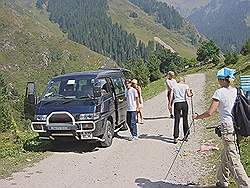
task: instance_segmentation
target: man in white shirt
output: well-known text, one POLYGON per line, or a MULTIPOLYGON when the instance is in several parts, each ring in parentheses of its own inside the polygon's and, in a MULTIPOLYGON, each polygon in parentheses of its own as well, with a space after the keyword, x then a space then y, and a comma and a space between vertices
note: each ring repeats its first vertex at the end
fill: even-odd
POLYGON ((131 134, 132 136, 132 140, 138 139, 137 129, 136 118, 137 114, 137 110, 139 107, 139 98, 137 90, 131 86, 131 81, 127 80, 129 81, 126 81, 127 90, 126 94, 127 102, 127 123, 130 129, 131 134))
MULTIPOLYGON (((182 138, 186 141, 188 140, 188 136, 190 133, 188 123, 188 108, 187 97, 191 97, 192 95, 192 93, 187 84, 185 84, 185 79, 181 77, 179 83, 175 84, 172 90, 171 95, 171 99, 172 101, 172 96, 174 96, 174 101, 173 99, 174 107, 174 143, 177 143, 177 140, 179 136, 179 126, 181 113, 182 113, 183 121, 183 126, 184 138, 182 138)), ((171 104, 169 104, 169 108, 172 108, 171 104)))

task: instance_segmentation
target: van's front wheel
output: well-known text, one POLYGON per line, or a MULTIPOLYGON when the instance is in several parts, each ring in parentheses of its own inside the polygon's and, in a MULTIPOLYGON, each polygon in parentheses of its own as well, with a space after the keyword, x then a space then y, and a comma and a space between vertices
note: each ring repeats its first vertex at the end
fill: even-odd
POLYGON ((108 147, 112 145, 112 143, 114 135, 114 129, 112 123, 108 120, 107 119, 105 132, 103 136, 104 141, 100 143, 102 147, 108 147))

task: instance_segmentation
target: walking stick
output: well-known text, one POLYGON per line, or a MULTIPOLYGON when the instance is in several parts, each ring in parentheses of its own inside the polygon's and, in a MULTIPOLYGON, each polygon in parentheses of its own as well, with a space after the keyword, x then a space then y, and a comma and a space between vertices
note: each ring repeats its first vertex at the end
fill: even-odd
MULTIPOLYGON (((193 96, 191 96, 191 108, 192 116, 194 113, 193 100, 193 96)), ((194 134, 195 132, 195 127, 194 122, 193 120, 194 134)), ((192 90, 191 91, 192 93, 192 90)))
POLYGON ((174 164, 178 156, 185 141, 185 140, 187 137, 190 130, 194 124, 194 120, 192 120, 191 125, 190 123, 189 128, 185 136, 184 137, 184 138, 181 144, 175 157, 166 175, 164 179, 165 180, 166 180, 171 171, 174 164))

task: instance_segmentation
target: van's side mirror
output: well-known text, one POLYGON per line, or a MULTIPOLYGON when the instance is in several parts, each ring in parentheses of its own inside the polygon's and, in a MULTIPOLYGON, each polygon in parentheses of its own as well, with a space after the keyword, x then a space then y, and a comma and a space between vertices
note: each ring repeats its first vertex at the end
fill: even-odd
POLYGON ((34 115, 35 115, 35 111, 37 102, 37 97, 35 83, 33 82, 28 82, 26 88, 26 93, 24 101, 24 110, 25 118, 28 119, 33 119, 34 115))
POLYGON ((101 87, 99 86, 94 86, 94 96, 97 97, 101 97, 102 96, 101 87))

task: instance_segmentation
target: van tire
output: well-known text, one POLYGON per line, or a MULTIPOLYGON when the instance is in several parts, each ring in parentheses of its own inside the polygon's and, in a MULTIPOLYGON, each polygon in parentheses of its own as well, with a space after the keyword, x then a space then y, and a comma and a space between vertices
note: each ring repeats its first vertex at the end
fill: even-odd
POLYGON ((112 123, 108 120, 107 119, 105 130, 105 132, 103 136, 103 139, 105 139, 104 141, 100 143, 102 147, 108 147, 112 145, 112 143, 114 135, 114 129, 112 123))

